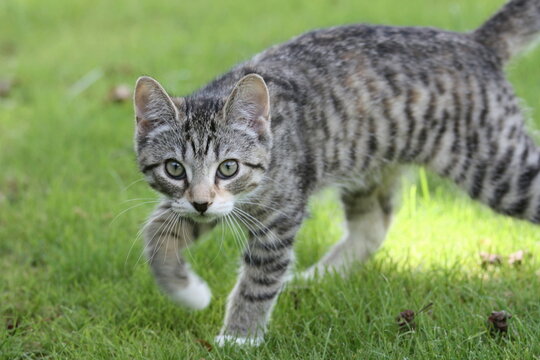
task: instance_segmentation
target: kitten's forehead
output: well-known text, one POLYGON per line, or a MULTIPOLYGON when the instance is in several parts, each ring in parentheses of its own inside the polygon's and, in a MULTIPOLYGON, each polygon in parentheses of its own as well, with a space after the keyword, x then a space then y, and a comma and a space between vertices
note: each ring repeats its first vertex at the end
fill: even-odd
POLYGON ((180 124, 182 133, 186 138, 186 140, 193 140, 198 145, 205 144, 208 140, 217 138, 218 133, 221 129, 221 110, 223 107, 223 102, 212 99, 208 99, 186 98, 180 110, 181 114, 180 124))
POLYGON ((207 160, 216 156, 216 148, 218 146, 218 141, 220 129, 220 111, 223 106, 220 102, 212 99, 200 99, 186 98, 180 108, 180 121, 179 125, 184 147, 183 155, 191 158, 200 164, 203 160, 207 160))
POLYGON ((220 119, 222 116, 222 110, 224 105, 224 101, 220 99, 210 98, 192 98, 188 97, 183 100, 180 110, 184 116, 186 123, 202 130, 209 129, 211 130, 216 128, 220 119))
POLYGON ((231 147, 231 143, 230 134, 223 120, 223 115, 222 110, 224 105, 224 101, 219 99, 199 98, 186 98, 180 108, 180 120, 179 127, 183 138, 184 152, 184 156, 191 158, 195 162, 199 164, 207 163, 213 161, 218 160, 224 151, 229 151, 231 147))
POLYGON ((252 147, 254 144, 252 140, 227 125, 224 118, 223 109, 225 103, 225 99, 201 98, 186 98, 183 105, 180 109, 182 119, 180 122, 181 132, 187 147, 196 159, 200 160, 210 158, 219 159, 223 156, 230 156, 235 153, 246 147, 252 147))

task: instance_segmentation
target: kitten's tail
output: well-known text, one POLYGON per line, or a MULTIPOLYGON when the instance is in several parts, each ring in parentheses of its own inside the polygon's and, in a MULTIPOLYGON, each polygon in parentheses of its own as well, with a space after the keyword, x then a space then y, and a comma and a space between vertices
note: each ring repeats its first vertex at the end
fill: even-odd
POLYGON ((506 63, 511 57, 526 47, 540 35, 540 0, 510 0, 506 5, 477 30, 473 34, 477 41, 493 49, 501 58, 506 63))

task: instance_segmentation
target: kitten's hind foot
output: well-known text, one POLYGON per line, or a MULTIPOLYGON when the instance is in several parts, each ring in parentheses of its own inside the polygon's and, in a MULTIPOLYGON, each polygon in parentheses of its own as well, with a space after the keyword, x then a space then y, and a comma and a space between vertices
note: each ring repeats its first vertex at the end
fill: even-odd
POLYGON ((344 276, 345 275, 341 269, 330 266, 326 266, 322 264, 316 264, 305 270, 295 275, 295 278, 308 281, 315 281, 321 279, 328 274, 334 273, 338 273, 339 275, 344 276))
POLYGON ((247 346, 256 347, 262 344, 264 340, 262 337, 238 337, 231 335, 218 335, 215 339, 216 345, 222 347, 229 345, 247 346))
POLYGON ((309 281, 314 280, 319 277, 320 277, 321 273, 317 271, 317 269, 313 266, 303 271, 296 274, 295 274, 294 278, 296 279, 309 281))

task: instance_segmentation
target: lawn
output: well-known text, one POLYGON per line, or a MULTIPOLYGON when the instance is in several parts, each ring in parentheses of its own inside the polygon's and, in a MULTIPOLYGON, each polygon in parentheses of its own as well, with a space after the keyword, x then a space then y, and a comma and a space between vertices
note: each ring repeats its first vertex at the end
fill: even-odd
MULTIPOLYGON (((0 5, 0 82, 13 84, 0 99, 0 359, 356 359, 540 359, 540 233, 537 227, 502 217, 473 202, 449 184, 424 172, 405 178, 402 205, 385 246, 368 263, 353 270, 347 280, 330 275, 316 282, 293 281, 279 298, 264 346, 257 348, 216 348, 211 344, 221 325, 226 297, 235 281, 239 250, 231 233, 219 228, 185 254, 197 271, 208 281, 214 292, 213 304, 203 312, 189 312, 174 305, 158 292, 144 261, 138 231, 157 198, 138 173, 132 148, 133 118, 131 101, 113 102, 108 95, 111 88, 122 83, 131 86, 142 73, 156 78, 175 95, 187 94, 240 61, 270 45, 312 28, 358 22, 432 26, 465 31, 477 26, 502 4, 502 0, 407 0, 364 1, 360 0, 191 1, 153 0, 79 1, 1 0, 0 5), (486 319, 493 310, 505 310, 512 314, 506 336, 489 334, 486 319), (399 330, 395 317, 404 309, 418 310, 431 302, 431 309, 417 316, 415 329, 399 330), (480 251, 503 256, 501 265, 480 266, 480 251), (520 266, 508 264, 508 255, 522 249, 527 253, 520 266)), ((341 213, 329 191, 312 201, 312 214, 297 239, 297 270, 311 265, 340 235, 341 213)), ((510 77, 531 116, 530 129, 540 128, 540 49, 527 53, 508 67, 510 77)))

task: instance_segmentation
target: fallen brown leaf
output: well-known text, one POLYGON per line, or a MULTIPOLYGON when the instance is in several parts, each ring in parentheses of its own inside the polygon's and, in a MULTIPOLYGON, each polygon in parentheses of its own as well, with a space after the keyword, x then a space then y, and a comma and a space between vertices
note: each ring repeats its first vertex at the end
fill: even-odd
POLYGON ((400 330, 405 331, 410 330, 416 328, 415 317, 420 314, 426 311, 431 312, 430 310, 434 303, 431 302, 422 308, 416 313, 412 310, 407 309, 401 312, 396 318, 396 320, 400 330))
POLYGON ((114 87, 110 90, 108 96, 108 100, 112 102, 121 103, 127 101, 131 99, 132 93, 131 89, 128 85, 122 84, 114 87))
POLYGON ((8 334, 13 334, 19 327, 20 323, 18 319, 14 318, 7 318, 6 321, 6 329, 8 332, 8 334))
POLYGON ((207 341, 203 339, 196 339, 197 344, 198 343, 205 348, 209 352, 213 350, 213 346, 207 341))
POLYGON ((513 316, 502 309, 501 311, 493 311, 488 318, 488 325, 492 333, 506 333, 508 329, 508 320, 513 316))
POLYGON ((481 261, 481 266, 485 268, 489 265, 493 265, 497 266, 502 264, 502 258, 500 255, 487 253, 486 252, 482 252, 478 255, 480 255, 481 261))
POLYGON ((404 331, 412 329, 415 329, 416 326, 415 321, 415 312, 412 310, 407 309, 407 310, 402 311, 396 318, 396 320, 400 330, 404 331))
POLYGON ((508 262, 510 265, 517 266, 521 265, 526 257, 530 256, 530 254, 529 253, 522 250, 518 250, 518 251, 509 255, 508 262))
POLYGON ((14 81, 10 79, 0 79, 0 97, 7 97, 10 95, 12 88, 13 90, 14 81))

